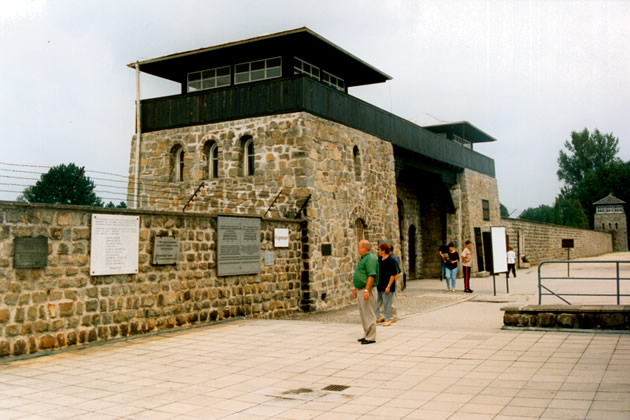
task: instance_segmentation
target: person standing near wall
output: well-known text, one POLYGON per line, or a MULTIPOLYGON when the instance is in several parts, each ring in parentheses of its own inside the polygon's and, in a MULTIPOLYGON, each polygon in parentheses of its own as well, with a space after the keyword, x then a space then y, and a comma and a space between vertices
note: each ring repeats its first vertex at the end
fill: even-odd
POLYGON ((508 269, 505 277, 509 279, 509 275, 511 269, 512 272, 514 277, 516 278, 515 264, 516 258, 515 252, 514 252, 512 247, 508 247, 507 257, 507 261, 508 269))
MULTIPOLYGON (((396 274, 395 283, 400 284, 399 289, 401 292, 405 290, 406 286, 406 279, 403 275, 403 280, 401 284, 397 283, 401 277, 402 271, 402 267, 401 262, 399 256, 394 253, 394 246, 390 244, 391 248, 390 258, 393 260, 396 266, 396 274)), ((397 294, 394 290, 392 301, 392 315, 391 322, 395 323, 397 319, 397 294)))
POLYGON ((376 256, 370 252, 371 245, 369 241, 365 240, 360 240, 358 246, 358 251, 360 258, 359 262, 354 272, 353 281, 354 288, 352 292, 352 296, 357 299, 358 306, 364 332, 364 337, 358 340, 362 344, 370 344, 376 342, 376 319, 375 315, 376 301, 376 287, 379 281, 379 271, 378 260, 376 256))
POLYGON ((447 291, 455 292, 457 270, 459 259, 459 253, 455 249, 454 245, 452 242, 448 244, 448 251, 446 255, 445 266, 445 276, 447 285, 446 290, 447 291))
POLYGON ((446 239, 442 239, 442 246, 441 244, 438 250, 438 253, 440 257, 441 265, 441 273, 440 282, 441 280, 442 282, 445 277, 445 273, 446 267, 445 265, 449 249, 447 245, 446 244, 446 239))
POLYGON ((396 264, 391 256, 391 246, 386 242, 379 243, 379 276, 380 280, 377 286, 378 293, 378 297, 376 305, 376 323, 383 322, 383 326, 390 326, 391 322, 392 302, 395 290, 397 273, 396 268, 396 264), (380 318, 380 310, 381 302, 383 303, 384 309, 384 318, 380 318))
POLYGON ((470 277, 472 266, 472 254, 471 250, 472 246, 472 242, 468 239, 465 243, 465 247, 461 254, 463 271, 464 281, 464 293, 471 293, 474 291, 470 287, 470 277))

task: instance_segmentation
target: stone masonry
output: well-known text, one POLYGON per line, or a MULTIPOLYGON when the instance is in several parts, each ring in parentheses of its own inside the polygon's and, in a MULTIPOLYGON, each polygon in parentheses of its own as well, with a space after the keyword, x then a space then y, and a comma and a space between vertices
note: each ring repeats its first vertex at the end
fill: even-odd
MULTIPOLYGON (((304 203, 308 230, 303 249, 310 256, 303 269, 302 289, 308 296, 308 308, 315 309, 339 306, 350 302, 351 278, 357 258, 355 224, 363 222, 365 237, 375 244, 380 239, 393 239, 395 243, 399 239, 393 149, 391 143, 348 127, 302 112, 150 132, 143 135, 141 145, 139 191, 141 208, 180 211, 200 184, 204 183, 188 211, 229 213, 293 218, 304 203), (204 154, 206 142, 216 142, 219 151, 218 178, 208 179, 207 158, 204 154), (255 173, 250 176, 243 174, 244 139, 253 138, 255 151, 255 173), (179 146, 184 149, 183 182, 173 182, 173 160, 170 151, 179 146), (330 244, 333 255, 323 257, 321 247, 330 244)), ((135 174, 135 136, 131 144, 130 175, 135 174)), ((128 193, 133 203, 133 175, 128 193)))
POLYGON ((261 262, 261 274, 224 277, 216 277, 216 218, 212 215, 46 205, 0 202, 0 356, 27 354, 165 329, 242 316, 257 318, 272 318, 299 310, 301 297, 300 282, 302 259, 300 221, 282 219, 263 219, 261 229, 261 253, 274 252, 275 264, 267 267, 261 262), (90 226, 92 213, 136 215, 140 216, 139 247, 139 273, 131 275, 90 276, 90 226), (48 267, 41 269, 17 269, 13 267, 13 241, 15 237, 28 237, 43 236, 48 237, 48 267), (180 240, 180 250, 177 265, 152 266, 152 240, 157 235, 170 235, 180 240), (273 228, 290 228, 290 248, 273 248, 273 228))

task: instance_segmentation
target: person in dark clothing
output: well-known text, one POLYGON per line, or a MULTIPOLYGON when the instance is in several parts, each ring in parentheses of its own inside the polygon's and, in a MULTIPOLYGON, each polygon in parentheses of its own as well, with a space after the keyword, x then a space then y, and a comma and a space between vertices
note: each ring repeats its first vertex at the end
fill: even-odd
POLYGON ((443 239, 442 242, 438 250, 438 253, 440 257, 441 265, 441 273, 440 282, 441 280, 442 282, 445 277, 445 268, 446 270, 445 264, 447 256, 449 249, 447 245, 446 244, 446 239, 443 239))
POLYGON ((386 242, 379 243, 379 276, 381 280, 377 286, 378 294, 376 309, 376 322, 378 323, 383 322, 383 326, 390 326, 391 324, 392 301, 395 290, 397 271, 396 264, 391 256, 391 246, 386 242), (384 306, 384 318, 380 318, 380 311, 381 301, 384 306))
POLYGON ((446 282, 447 284, 446 291, 455 292, 456 278, 459 259, 459 253, 455 249, 454 245, 451 241, 448 245, 449 250, 446 256, 445 265, 446 282))

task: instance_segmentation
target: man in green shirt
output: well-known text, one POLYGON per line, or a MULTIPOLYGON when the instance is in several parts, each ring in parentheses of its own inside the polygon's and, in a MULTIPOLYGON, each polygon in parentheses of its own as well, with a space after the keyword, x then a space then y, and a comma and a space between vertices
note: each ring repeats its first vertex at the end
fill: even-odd
POLYGON ((351 296, 357 299, 361 319, 364 331, 364 337, 358 340, 362 344, 368 344, 375 343, 376 339, 376 320, 375 316, 376 300, 376 289, 379 279, 379 266, 377 257, 370 251, 370 243, 366 240, 360 240, 358 246, 358 252, 360 256, 360 260, 354 273, 353 280, 354 288, 351 296))

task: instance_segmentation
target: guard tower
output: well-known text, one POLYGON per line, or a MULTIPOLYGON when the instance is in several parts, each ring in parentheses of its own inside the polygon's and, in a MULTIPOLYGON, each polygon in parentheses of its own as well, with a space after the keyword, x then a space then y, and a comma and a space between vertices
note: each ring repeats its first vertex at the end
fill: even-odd
MULTIPOLYGON (((215 213, 304 220, 302 287, 305 307, 333 307, 348 301, 347 285, 356 262, 356 243, 363 237, 375 244, 380 240, 392 240, 409 279, 435 277, 439 269, 436 250, 444 235, 461 247, 468 238, 481 243, 482 234, 501 221, 494 160, 473 150, 473 143, 496 140, 466 121, 424 128, 350 95, 350 88, 389 81, 391 77, 305 27, 284 32, 174 54, 128 64, 139 75, 143 73, 169 80, 180 86, 176 95, 138 100, 136 133, 131 144, 128 201, 137 208, 160 210, 215 213)), ((473 270, 482 270, 483 260, 474 262, 473 270)))
POLYGON ((596 212, 594 218, 594 228, 598 231, 608 232, 612 234, 614 251, 628 251, 628 235, 626 215, 624 211, 624 206, 625 202, 609 194, 605 198, 593 203, 596 207, 596 212))

